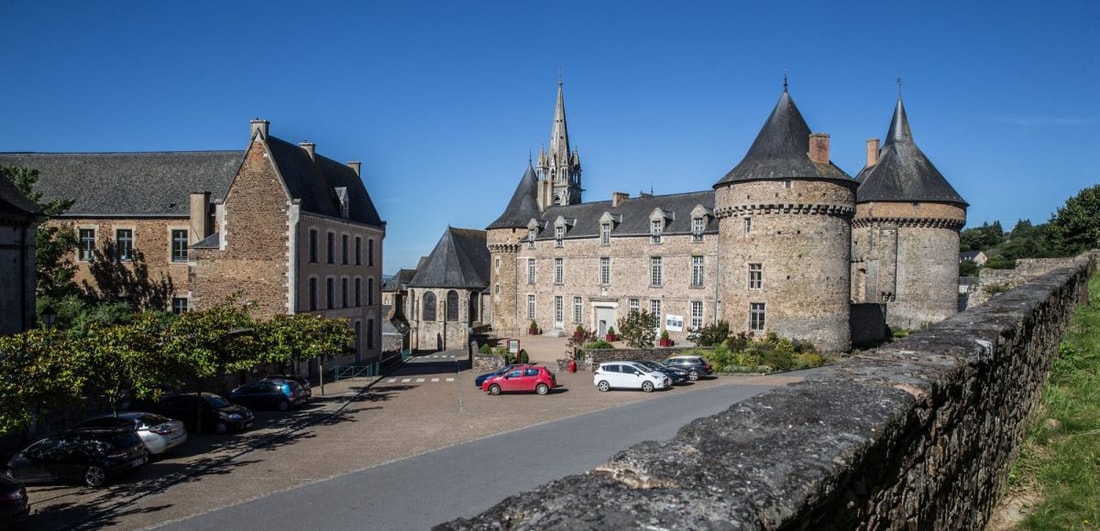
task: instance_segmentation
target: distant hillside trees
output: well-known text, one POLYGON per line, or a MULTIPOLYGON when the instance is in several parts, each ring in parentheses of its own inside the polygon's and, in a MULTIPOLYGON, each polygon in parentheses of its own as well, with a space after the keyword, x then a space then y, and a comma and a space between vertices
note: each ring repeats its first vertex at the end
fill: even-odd
POLYGON ((1074 255, 1089 249, 1095 249, 1100 247, 1100 185, 1094 185, 1080 191, 1077 195, 1067 200, 1064 206, 1059 208, 1049 223, 1051 232, 1061 252, 1066 255, 1074 255))

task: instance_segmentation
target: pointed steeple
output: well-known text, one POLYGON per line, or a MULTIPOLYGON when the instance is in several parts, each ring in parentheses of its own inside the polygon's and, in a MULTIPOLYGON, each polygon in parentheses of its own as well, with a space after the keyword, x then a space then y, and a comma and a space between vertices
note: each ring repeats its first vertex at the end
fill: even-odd
POLYGON ((539 181, 549 181, 548 196, 541 198, 540 205, 562 205, 577 204, 581 202, 581 170, 579 154, 576 150, 570 151, 569 137, 566 119, 562 80, 559 78, 554 117, 549 145, 544 158, 541 149, 537 168, 539 181))
POLYGON ((532 218, 540 218, 540 213, 537 198, 539 184, 534 168, 529 164, 505 210, 500 217, 487 227, 487 230, 503 228, 524 228, 532 218))
POLYGON ((552 159, 559 161, 566 161, 570 152, 569 148, 568 133, 566 121, 563 91, 563 83, 559 79, 555 111, 549 147, 549 152, 552 159))
POLYGON ((885 142, 888 145, 895 142, 912 142, 913 140, 909 124, 900 95, 899 95, 885 142))

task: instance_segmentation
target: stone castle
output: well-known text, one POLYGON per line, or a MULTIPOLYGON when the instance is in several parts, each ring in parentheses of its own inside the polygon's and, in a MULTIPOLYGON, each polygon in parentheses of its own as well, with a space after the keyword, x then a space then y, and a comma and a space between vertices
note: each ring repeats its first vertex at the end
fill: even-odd
MULTIPOLYGON (((713 190, 664 195, 614 193, 608 201, 583 202, 579 151, 570 148, 562 86, 559 82, 550 143, 527 168, 506 208, 484 231, 490 259, 487 286, 462 297, 468 323, 487 322, 498 335, 521 335, 533 324, 542 330, 569 333, 579 324, 603 334, 628 312, 644 309, 656 316, 654 325, 679 342, 692 330, 724 319, 733 333, 774 334, 811 342, 821 351, 847 351, 851 346, 855 307, 871 304, 889 326, 912 329, 939 321, 957 312, 959 231, 964 225, 967 204, 915 144, 900 95, 884 143, 874 139, 867 142, 867 164, 854 179, 829 160, 829 135, 811 132, 784 83, 783 93, 743 159, 713 185, 713 190)), ((414 329, 422 319, 419 296, 434 295, 429 284, 409 292, 408 312, 414 329)))

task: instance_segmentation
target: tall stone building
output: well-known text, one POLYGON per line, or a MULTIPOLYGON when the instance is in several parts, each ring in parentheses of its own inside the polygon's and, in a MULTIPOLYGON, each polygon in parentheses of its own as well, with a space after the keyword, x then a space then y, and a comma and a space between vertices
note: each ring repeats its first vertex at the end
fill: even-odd
POLYGON ((725 319, 735 332, 768 333, 811 342, 826 352, 850 349, 852 302, 880 302, 894 325, 910 327, 942 319, 955 311, 959 230, 965 221, 965 203, 913 144, 900 100, 886 143, 855 180, 830 161, 828 134, 812 133, 785 86, 779 100, 743 159, 708 191, 663 195, 613 193, 609 200, 581 202, 579 152, 570 150, 560 81, 549 150, 540 152, 536 167, 529 164, 503 213, 485 229, 490 258, 488 319, 497 335, 520 335, 532 323, 548 333, 567 333, 580 324, 602 333, 628 312, 644 308, 655 315, 655 327, 669 332, 673 340, 683 340, 690 330, 725 319))

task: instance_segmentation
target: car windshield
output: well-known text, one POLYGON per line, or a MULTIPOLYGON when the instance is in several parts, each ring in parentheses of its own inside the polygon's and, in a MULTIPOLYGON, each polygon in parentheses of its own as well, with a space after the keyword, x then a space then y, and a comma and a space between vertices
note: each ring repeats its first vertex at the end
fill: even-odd
POLYGON ((231 404, 227 400, 217 395, 208 394, 204 394, 203 397, 204 401, 214 408, 222 408, 227 407, 231 404))

